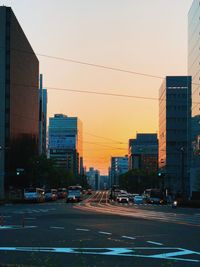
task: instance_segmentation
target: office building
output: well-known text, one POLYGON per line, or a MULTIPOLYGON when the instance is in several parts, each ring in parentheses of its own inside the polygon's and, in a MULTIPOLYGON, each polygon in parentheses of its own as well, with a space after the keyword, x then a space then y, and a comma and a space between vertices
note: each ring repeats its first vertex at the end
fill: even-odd
POLYGON ((191 76, 167 76, 165 81, 161 85, 159 93, 159 170, 163 175, 164 182, 163 186, 170 192, 173 194, 180 194, 186 196, 190 196, 190 178, 189 174, 190 164, 191 142, 191 76))
POLYGON ((119 183, 119 177, 120 175, 125 173, 128 172, 128 156, 123 156, 125 157, 111 157, 110 175, 111 185, 118 185, 119 183))
POLYGON ((110 188, 109 182, 109 178, 108 175, 101 175, 100 178, 100 188, 101 190, 105 190, 110 188))
POLYGON ((44 75, 40 74, 40 78, 39 95, 39 153, 45 155, 47 154, 47 89, 44 89, 43 86, 43 76, 44 75))
POLYGON ((100 171, 95 169, 93 168, 95 167, 90 167, 88 172, 86 172, 87 180, 88 183, 93 190, 99 190, 100 188, 100 171))
POLYGON ((199 150, 200 152, 200 145, 199 141, 200 137, 200 19, 199 21, 200 15, 200 7, 199 0, 194 0, 188 14, 188 75, 192 76, 192 131, 191 135, 192 139, 192 145, 191 164, 190 173, 191 189, 191 193, 197 191, 200 193, 200 155, 199 150))
POLYGON ((158 166, 158 143, 157 134, 155 133, 137 133, 136 138, 137 139, 130 139, 129 142, 129 155, 128 153, 129 159, 129 170, 140 169, 138 170, 143 170, 149 173, 153 173, 157 172, 158 166))
POLYGON ((80 174, 80 163, 82 163, 82 122, 76 117, 69 117, 63 114, 56 114, 51 118, 49 120, 49 156, 56 161, 56 166, 73 174, 75 177, 80 174))
POLYGON ((4 196, 4 189, 9 189, 10 187, 27 186, 21 182, 24 181, 21 177, 16 176, 16 170, 19 169, 24 172, 24 176, 27 169, 27 165, 30 158, 38 154, 39 122, 39 101, 38 97, 39 79, 39 62, 32 48, 14 14, 10 7, 1 6, 0 9, 0 105, 1 109, 0 116, 0 198, 4 196))

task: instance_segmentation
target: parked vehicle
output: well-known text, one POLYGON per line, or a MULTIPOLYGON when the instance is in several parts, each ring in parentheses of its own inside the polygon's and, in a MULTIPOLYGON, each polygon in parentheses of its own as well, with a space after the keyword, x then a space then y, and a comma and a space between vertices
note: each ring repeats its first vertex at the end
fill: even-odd
POLYGON ((46 201, 45 200, 45 194, 44 189, 38 188, 28 188, 24 189, 24 200, 27 201, 42 202, 46 201))
POLYGON ((67 196, 66 200, 67 204, 69 202, 78 202, 82 200, 82 187, 80 186, 69 186, 67 192, 67 196))

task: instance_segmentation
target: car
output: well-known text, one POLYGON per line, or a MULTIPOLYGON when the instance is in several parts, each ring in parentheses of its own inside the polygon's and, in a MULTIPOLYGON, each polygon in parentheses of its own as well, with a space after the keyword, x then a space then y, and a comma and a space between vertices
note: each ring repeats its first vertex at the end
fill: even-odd
POLYGON ((66 197, 67 193, 67 189, 65 188, 58 188, 57 193, 57 195, 58 199, 62 199, 66 197))
POLYGON ((117 202, 120 203, 129 203, 129 197, 127 195, 123 194, 122 195, 118 195, 116 199, 117 202))
POLYGON ((46 190, 45 193, 45 200, 48 201, 53 201, 57 200, 57 190, 55 189, 48 189, 50 190, 46 190))
POLYGON ((134 196, 133 201, 135 204, 143 204, 143 197, 139 195, 135 195, 137 196, 134 196))
POLYGON ((129 193, 128 196, 130 201, 134 202, 134 197, 140 195, 138 194, 132 193, 134 194, 129 193))

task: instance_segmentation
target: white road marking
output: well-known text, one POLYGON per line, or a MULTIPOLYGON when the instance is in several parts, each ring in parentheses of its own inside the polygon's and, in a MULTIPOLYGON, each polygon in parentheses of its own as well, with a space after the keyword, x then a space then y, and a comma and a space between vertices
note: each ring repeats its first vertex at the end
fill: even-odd
POLYGON ((0 230, 5 230, 12 229, 16 230, 14 229, 24 229, 31 228, 35 228, 38 226, 24 226, 24 227, 20 225, 9 225, 5 226, 0 226, 0 230))
POLYGON ((52 229, 66 229, 63 227, 49 227, 52 229))
POLYGON ((77 229, 74 230, 81 231, 91 231, 88 229, 77 228, 77 229))
POLYGON ((131 239, 132 240, 136 239, 136 238, 128 236, 122 236, 122 238, 131 239))
POLYGON ((150 258, 159 259, 163 259, 173 261, 178 261, 198 263, 200 262, 200 260, 195 258, 191 258, 191 255, 200 255, 200 252, 190 250, 181 248, 171 247, 160 247, 162 248, 154 247, 151 248, 147 247, 137 247, 121 248, 117 247, 111 248, 81 248, 47 247, 0 247, 0 251, 16 251, 31 252, 62 253, 68 253, 94 255, 118 256, 131 257, 150 258), (160 251, 160 250, 164 253, 159 253, 155 254, 155 251, 160 251), (150 252, 152 249, 152 254, 146 254, 146 251, 150 252), (186 258, 185 255, 190 255, 190 258, 186 258), (182 255, 185 258, 181 258, 182 255), (171 252, 168 251, 171 250, 171 252))
POLYGON ((164 244, 156 242, 151 241, 147 241, 147 243, 148 243, 161 246, 164 244))
POLYGON ((112 233, 101 231, 98 232, 98 233, 107 235, 111 235, 112 233))

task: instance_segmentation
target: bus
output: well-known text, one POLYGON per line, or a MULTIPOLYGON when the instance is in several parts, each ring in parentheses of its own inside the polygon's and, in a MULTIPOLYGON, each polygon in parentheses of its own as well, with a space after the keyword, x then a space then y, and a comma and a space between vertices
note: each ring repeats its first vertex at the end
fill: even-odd
POLYGON ((160 189, 146 189, 144 192, 143 196, 147 203, 156 204, 162 204, 164 203, 164 199, 163 194, 160 189))
POLYGON ((75 186, 69 186, 67 190, 67 197, 66 202, 78 202, 82 200, 82 186, 77 185, 75 186))
POLYGON ((25 188, 24 191, 24 200, 27 201, 40 202, 44 202, 45 200, 45 193, 44 189, 38 188, 25 188))

